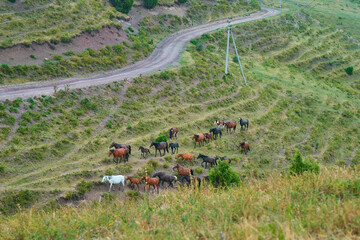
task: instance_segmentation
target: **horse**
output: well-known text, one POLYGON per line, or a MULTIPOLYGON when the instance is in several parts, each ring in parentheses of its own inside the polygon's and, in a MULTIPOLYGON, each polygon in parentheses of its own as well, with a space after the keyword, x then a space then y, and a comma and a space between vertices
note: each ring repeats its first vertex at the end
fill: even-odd
POLYGON ((173 155, 175 152, 178 153, 179 144, 175 142, 176 143, 170 143, 169 146, 171 149, 173 155))
POLYGON ((228 163, 231 163, 231 159, 230 159, 226 157, 222 157, 216 156, 216 158, 222 161, 226 160, 228 163))
POLYGON ((148 186, 148 192, 150 192, 150 187, 153 186, 155 191, 156 187, 157 189, 158 194, 159 192, 159 179, 157 178, 151 178, 144 175, 143 175, 140 180, 140 181, 145 180, 144 192, 145 190, 146 192, 146 186, 148 186))
MULTIPOLYGON (((109 194, 111 191, 112 185, 115 184, 120 184, 120 182, 123 186, 123 190, 125 186, 125 178, 126 180, 125 176, 121 175, 114 175, 112 176, 104 176, 102 180, 102 183, 106 181, 108 181, 110 183, 109 194)), ((120 186, 119 189, 120 191, 120 186)))
POLYGON ((197 159, 201 159, 200 158, 204 161, 201 164, 202 168, 203 167, 203 163, 205 163, 205 169, 207 168, 207 164, 210 163, 210 167, 214 166, 212 165, 217 165, 217 161, 216 158, 211 157, 201 154, 199 154, 197 158, 197 159))
POLYGON ((245 126, 244 130, 245 128, 245 130, 248 129, 249 124, 249 120, 247 119, 243 119, 240 117, 238 121, 239 121, 241 128, 241 130, 243 130, 243 126, 245 126))
POLYGON ((156 150, 155 153, 155 158, 157 155, 157 151, 159 151, 161 157, 161 152, 162 148, 164 150, 164 154, 162 156, 166 155, 165 154, 165 150, 169 153, 168 147, 168 143, 166 142, 157 142, 153 141, 150 146, 150 149, 153 145, 154 146, 156 150))
POLYGON ((210 142, 213 138, 213 137, 212 133, 204 133, 205 139, 205 143, 207 138, 208 140, 209 144, 210 142))
POLYGON ((181 175, 185 175, 189 174, 193 175, 193 170, 191 169, 181 167, 179 164, 177 164, 173 167, 173 171, 174 169, 178 169, 178 174, 181 175))
POLYGON ((126 144, 118 144, 114 142, 108 147, 110 148, 114 147, 115 149, 124 148, 128 148, 129 150, 129 154, 131 154, 131 146, 126 144))
POLYGON ((178 130, 178 128, 176 127, 172 127, 170 130, 170 140, 172 140, 174 136, 175 137, 176 137, 177 140, 178 130))
POLYGON ((235 129, 234 130, 235 133, 236 127, 236 121, 231 121, 233 122, 226 122, 225 125, 227 129, 227 133, 228 133, 229 129, 231 133, 231 128, 235 129))
POLYGON ((194 156, 192 154, 186 153, 182 153, 184 154, 179 154, 175 157, 177 158, 181 157, 184 165, 185 161, 185 160, 189 160, 192 166, 193 162, 192 164, 193 158, 194 156))
POLYGON ((113 155, 114 156, 113 160, 117 165, 119 162, 119 158, 121 163, 122 158, 123 160, 124 158, 126 163, 127 162, 129 157, 129 153, 128 152, 129 150, 124 148, 120 148, 118 149, 113 149, 109 151, 109 156, 113 155), (115 160, 116 158, 116 162, 115 160))
POLYGON ((250 151, 249 143, 247 142, 243 142, 241 143, 240 143, 238 147, 241 148, 241 152, 243 150, 245 153, 246 155, 248 151, 250 151))
POLYGON ((133 186, 133 184, 136 184, 138 188, 138 190, 140 190, 140 186, 139 186, 141 182, 140 181, 138 178, 132 177, 127 176, 126 179, 128 181, 130 181, 130 185, 133 186))
POLYGON ((213 134, 214 138, 214 140, 216 140, 218 135, 220 135, 220 139, 222 136, 222 131, 218 126, 217 128, 213 128, 209 130, 211 131, 208 131, 213 134))
POLYGON ((169 186, 174 187, 173 182, 176 183, 177 181, 177 177, 169 174, 167 174, 163 172, 158 172, 154 174, 150 177, 155 178, 153 177, 158 177, 161 185, 163 186, 165 181, 169 183, 169 186))
POLYGON ((217 126, 220 127, 224 128, 225 126, 225 122, 223 121, 217 120, 213 123, 215 124, 219 125, 217 126))
POLYGON ((151 154, 149 149, 145 148, 142 146, 141 147, 140 145, 139 150, 141 150, 141 157, 146 158, 149 153, 150 154, 151 154), (146 153, 146 157, 145 156, 146 153))
POLYGON ((200 147, 202 142, 204 146, 205 135, 203 134, 195 134, 194 136, 193 134, 192 140, 195 139, 195 143, 194 148, 196 148, 196 144, 198 141, 200 147))
POLYGON ((180 180, 180 183, 181 181, 184 185, 184 179, 187 182, 188 186, 191 184, 191 180, 196 181, 197 179, 199 188, 201 185, 201 178, 197 176, 183 175, 180 180))

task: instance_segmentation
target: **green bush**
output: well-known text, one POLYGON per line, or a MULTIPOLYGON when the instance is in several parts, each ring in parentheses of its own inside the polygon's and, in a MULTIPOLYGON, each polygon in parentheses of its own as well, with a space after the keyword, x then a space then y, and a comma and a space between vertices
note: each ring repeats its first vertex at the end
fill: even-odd
MULTIPOLYGON (((167 162, 166 161, 163 165, 163 168, 169 168, 170 166, 171 165, 167 162)), ((1 167, 0 169, 0 174, 1 172, 1 167)))
POLYGON ((171 163, 173 159, 172 156, 165 156, 164 158, 166 162, 171 163))
POLYGON ((159 167, 159 162, 153 159, 150 159, 147 163, 148 166, 150 166, 155 169, 159 167))
POLYGON ((178 0, 178 3, 185 3, 189 0, 178 0))
POLYGON ((144 4, 145 8, 151 9, 155 7, 157 7, 155 6, 159 3, 158 2, 157 0, 144 0, 144 4))
POLYGON ((2 193, 2 195, 0 199, 0 212, 6 214, 19 210, 18 207, 28 207, 37 200, 38 193, 37 195, 35 191, 23 190, 18 191, 20 192, 11 191, 7 191, 4 193, 2 193))
POLYGON ((302 157, 298 149, 295 153, 294 156, 294 160, 291 165, 290 168, 290 173, 293 174, 301 174, 306 171, 310 171, 316 173, 318 173, 320 169, 319 165, 315 162, 313 162, 308 159, 307 158, 304 162, 302 159, 302 157))
POLYGON ((167 142, 167 139, 165 135, 161 134, 158 136, 158 139, 157 137, 155 141, 158 142, 167 142))
POLYGON ((5 171, 5 167, 2 165, 0 165, 0 174, 4 173, 5 171))
POLYGON ((83 180, 76 186, 78 187, 76 187, 79 194, 82 195, 89 191, 92 188, 93 184, 92 182, 86 182, 83 180))
POLYGON ((345 71, 348 75, 352 75, 353 73, 353 66, 350 66, 346 68, 345 71))
POLYGON ((237 63, 238 61, 238 59, 236 55, 233 59, 233 62, 237 63))
POLYGON ((209 179, 211 184, 215 186, 219 186, 228 187, 226 186, 236 185, 240 183, 240 177, 238 173, 234 171, 230 164, 228 162, 224 161, 219 161, 217 166, 216 166, 212 168, 211 169, 209 173, 209 179))
POLYGON ((14 3, 17 1, 15 0, 8 0, 9 2, 14 3))
POLYGON ((197 166, 194 171, 195 171, 196 174, 202 174, 204 172, 204 168, 200 166, 197 166))
POLYGON ((135 0, 110 0, 110 3, 114 6, 117 11, 127 14, 129 13, 133 5, 134 1, 135 0))
POLYGON ((35 55, 33 53, 32 55, 31 53, 30 58, 36 59, 35 55))

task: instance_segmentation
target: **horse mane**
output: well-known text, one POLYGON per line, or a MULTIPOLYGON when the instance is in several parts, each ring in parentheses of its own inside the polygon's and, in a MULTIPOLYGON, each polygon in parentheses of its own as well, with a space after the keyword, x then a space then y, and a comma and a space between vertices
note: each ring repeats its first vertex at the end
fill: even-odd
POLYGON ((113 149, 109 150, 113 153, 115 150, 116 149, 113 149))

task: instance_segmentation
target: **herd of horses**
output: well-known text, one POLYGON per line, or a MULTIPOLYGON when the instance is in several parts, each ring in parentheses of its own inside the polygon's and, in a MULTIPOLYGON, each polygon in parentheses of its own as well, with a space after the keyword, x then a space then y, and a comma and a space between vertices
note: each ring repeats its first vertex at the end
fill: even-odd
MULTIPOLYGON (((108 181, 110 185, 109 193, 111 191, 113 184, 121 184, 124 188, 126 181, 130 181, 130 185, 133 187, 136 185, 139 191, 141 182, 145 180, 144 192, 148 186, 148 191, 150 191, 151 185, 159 193, 159 185, 163 185, 166 181, 172 188, 177 181, 177 176, 162 172, 158 172, 149 177, 143 175, 140 179, 133 177, 120 175, 110 176, 104 176, 102 182, 108 181)), ((169 152, 169 146, 173 154, 177 153, 176 158, 181 159, 183 166, 187 160, 192 166, 194 158, 194 155, 187 153, 178 153, 179 145, 176 141, 169 144, 166 142, 158 142, 152 141, 148 149, 142 146, 138 147, 141 152, 141 158, 145 158, 151 153, 149 148, 154 147, 155 149, 155 158, 157 155, 158 150, 161 157, 162 156, 169 152), (162 150, 164 154, 160 154, 162 150)), ((196 143, 201 146, 208 142, 222 137, 223 128, 227 128, 227 133, 235 132, 237 123, 236 121, 226 122, 217 120, 213 123, 218 127, 210 129, 209 133, 194 134, 192 138, 194 141, 194 148, 196 148, 196 143)), ((109 156, 113 155, 113 161, 117 164, 122 161, 127 162, 131 153, 131 146, 126 144, 118 144, 114 142, 109 147, 109 156)), ((197 181, 200 187, 201 181, 207 181, 210 179, 206 175, 202 180, 200 177, 194 176, 192 169, 182 167, 177 163, 173 168, 173 170, 177 169, 180 177, 180 182, 182 183, 186 182, 190 184, 192 180, 197 181)), ((218 160, 231 163, 231 159, 224 157, 211 157, 203 154, 199 154, 196 159, 201 159, 202 161, 200 165, 206 169, 208 166, 212 167, 216 165, 218 160)), ((249 120, 240 118, 238 121, 241 127, 241 130, 247 130, 249 126, 249 120)), ((169 132, 170 140, 177 139, 178 133, 178 127, 172 127, 169 132)), ((242 142, 237 146, 246 154, 250 150, 250 146, 248 142, 242 142)))

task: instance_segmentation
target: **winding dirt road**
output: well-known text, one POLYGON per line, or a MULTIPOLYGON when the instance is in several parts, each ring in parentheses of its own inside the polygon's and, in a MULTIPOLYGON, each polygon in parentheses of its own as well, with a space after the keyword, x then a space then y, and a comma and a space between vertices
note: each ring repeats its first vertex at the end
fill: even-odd
MULTIPOLYGON (((157 47, 149 57, 144 60, 125 67, 121 69, 115 70, 85 78, 71 78, 54 81, 35 82, 15 85, 9 85, 0 87, 0 100, 12 100, 18 98, 18 97, 25 98, 42 95, 49 95, 53 94, 55 85, 59 88, 57 90, 64 89, 67 84, 71 89, 84 88, 89 86, 93 86, 105 84, 125 79, 131 79, 140 75, 150 73, 159 70, 163 70, 177 62, 181 52, 189 41, 190 40, 205 33, 227 27, 227 20, 225 19, 179 31, 166 37, 158 43, 157 47)), ((254 13, 247 17, 237 18, 232 19, 232 24, 236 24, 265 18, 274 16, 280 13, 280 10, 263 7, 261 12, 254 13)))

